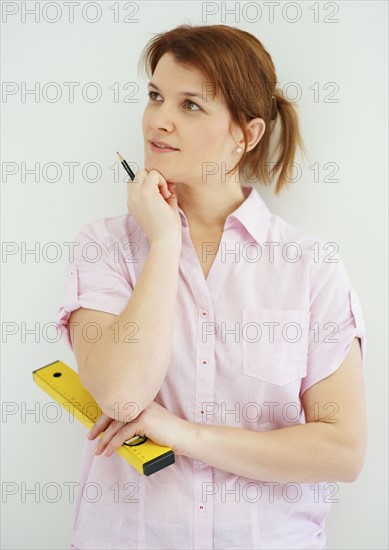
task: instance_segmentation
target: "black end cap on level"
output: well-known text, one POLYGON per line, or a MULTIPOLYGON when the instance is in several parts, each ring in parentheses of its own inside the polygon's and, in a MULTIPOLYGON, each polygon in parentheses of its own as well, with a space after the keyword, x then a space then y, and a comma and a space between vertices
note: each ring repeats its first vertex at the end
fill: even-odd
POLYGON ((173 451, 169 451, 165 453, 148 462, 143 465, 143 471, 144 475, 148 476, 174 463, 175 463, 175 456, 173 451))

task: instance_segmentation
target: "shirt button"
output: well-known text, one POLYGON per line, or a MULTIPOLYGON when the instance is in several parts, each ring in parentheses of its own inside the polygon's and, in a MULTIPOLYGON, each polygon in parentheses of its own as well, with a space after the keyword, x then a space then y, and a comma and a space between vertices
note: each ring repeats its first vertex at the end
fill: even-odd
POLYGON ((207 316, 207 311, 204 310, 202 313, 202 316, 205 317, 207 316))
POLYGON ((204 510, 204 506, 203 505, 199 505, 198 508, 200 512, 203 512, 204 510))
POLYGON ((205 361, 204 359, 202 362, 203 365, 206 365, 207 363, 206 359, 205 361))

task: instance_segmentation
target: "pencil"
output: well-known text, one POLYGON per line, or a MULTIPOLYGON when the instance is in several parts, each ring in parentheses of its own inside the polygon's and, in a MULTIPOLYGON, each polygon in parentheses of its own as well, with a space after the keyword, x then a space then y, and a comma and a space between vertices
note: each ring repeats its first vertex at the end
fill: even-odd
POLYGON ((126 161, 118 151, 117 154, 121 162, 121 163, 128 174, 130 176, 131 180, 134 180, 135 176, 135 175, 126 161))

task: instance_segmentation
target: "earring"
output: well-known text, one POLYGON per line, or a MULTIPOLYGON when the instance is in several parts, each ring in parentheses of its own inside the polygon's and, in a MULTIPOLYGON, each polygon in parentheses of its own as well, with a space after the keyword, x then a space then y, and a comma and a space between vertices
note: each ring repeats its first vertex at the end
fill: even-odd
POLYGON ((236 151, 238 154, 242 152, 242 150, 239 146, 236 150, 236 151))

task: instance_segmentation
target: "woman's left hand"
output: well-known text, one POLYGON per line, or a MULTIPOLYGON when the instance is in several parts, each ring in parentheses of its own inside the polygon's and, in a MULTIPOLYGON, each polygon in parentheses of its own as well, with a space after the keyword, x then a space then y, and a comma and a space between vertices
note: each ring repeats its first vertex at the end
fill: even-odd
POLYGON ((89 439, 93 439, 103 432, 94 454, 99 455, 105 450, 104 456, 109 456, 127 440, 137 435, 143 435, 150 439, 155 443, 164 446, 170 447, 176 455, 184 454, 183 449, 185 440, 192 435, 192 423, 176 416, 154 401, 145 409, 132 421, 127 423, 115 420, 103 413, 96 422, 89 432, 89 439))

